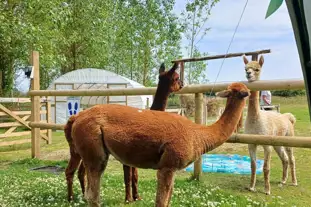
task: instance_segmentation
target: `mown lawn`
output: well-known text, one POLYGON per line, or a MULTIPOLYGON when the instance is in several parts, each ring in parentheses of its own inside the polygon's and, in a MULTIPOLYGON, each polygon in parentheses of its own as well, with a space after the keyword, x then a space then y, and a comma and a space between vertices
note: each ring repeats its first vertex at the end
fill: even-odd
MULTIPOLYGON (((250 177, 249 175, 237 175, 218 173, 203 173, 201 181, 190 181, 191 174, 183 171, 179 172, 176 177, 174 193, 172 200, 171 206, 288 206, 306 207, 311 205, 311 183, 310 176, 311 168, 309 159, 311 154, 309 149, 296 148, 295 152, 298 182, 299 186, 296 187, 288 185, 281 187, 278 185, 281 177, 281 163, 274 151, 272 155, 271 172, 271 196, 264 195, 263 175, 257 175, 257 193, 250 193, 244 188, 248 186, 250 177)), ((63 172, 56 174, 45 172, 31 171, 30 168, 46 165, 59 165, 63 167, 67 167, 68 151, 68 146, 61 132, 55 132, 52 145, 47 145, 42 142, 42 160, 30 159, 30 145, 26 144, 12 147, 0 148, 0 206, 86 206, 85 202, 81 195, 77 178, 75 181, 74 189, 77 196, 72 204, 68 204, 66 200, 66 184, 63 172)), ((101 195, 103 206, 153 206, 156 189, 156 172, 152 170, 139 170, 139 189, 144 200, 128 205, 123 205, 124 194, 122 165, 112 158, 109 163, 105 174, 102 180, 101 195)), ((281 112, 291 112, 297 117, 296 132, 296 136, 310 136, 310 125, 308 108, 305 97, 291 98, 286 99, 277 97, 273 97, 273 103, 281 103, 281 112)), ((247 146, 242 144, 231 144, 227 143, 210 153, 224 153, 248 155, 247 146)), ((259 147, 258 158, 263 159, 263 151, 259 147)), ((287 183, 290 184, 290 178, 287 183)))

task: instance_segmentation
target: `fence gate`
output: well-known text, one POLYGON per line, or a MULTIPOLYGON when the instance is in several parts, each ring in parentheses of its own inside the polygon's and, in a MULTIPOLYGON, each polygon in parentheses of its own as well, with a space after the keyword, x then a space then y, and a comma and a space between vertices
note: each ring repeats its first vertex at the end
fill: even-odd
MULTIPOLYGON (((28 124, 31 117, 31 110, 24 110, 25 106, 21 106, 22 110, 10 110, 9 107, 6 107, 5 104, 25 105, 25 103, 30 103, 30 98, 0 98, 0 147, 3 146, 15 145, 16 144, 30 143, 31 141, 30 137, 26 138, 24 137, 31 134, 31 128, 28 124), (7 140, 13 138, 15 139, 12 142, 7 140), (22 137, 24 138, 17 138, 22 137)), ((46 100, 42 99, 41 102, 41 106, 44 106, 45 110, 41 110, 40 113, 41 115, 45 115, 46 119, 40 122, 47 123, 51 121, 49 121, 50 113, 50 105, 46 100)), ((40 130, 40 137, 48 143, 51 143, 51 130, 40 130)))

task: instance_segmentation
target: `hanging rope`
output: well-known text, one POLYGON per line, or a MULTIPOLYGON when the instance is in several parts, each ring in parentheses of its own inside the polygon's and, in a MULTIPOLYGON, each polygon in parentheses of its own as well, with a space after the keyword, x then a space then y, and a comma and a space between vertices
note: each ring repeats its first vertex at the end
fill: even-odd
POLYGON ((238 28, 240 24, 241 20, 243 16, 248 3, 248 0, 246 0, 246 2, 243 9, 241 14, 237 25, 234 32, 228 47, 220 67, 217 75, 215 80, 213 84, 213 86, 210 92, 210 95, 208 96, 211 96, 211 94, 213 91, 217 80, 222 69, 223 65, 228 53, 234 38, 238 28))

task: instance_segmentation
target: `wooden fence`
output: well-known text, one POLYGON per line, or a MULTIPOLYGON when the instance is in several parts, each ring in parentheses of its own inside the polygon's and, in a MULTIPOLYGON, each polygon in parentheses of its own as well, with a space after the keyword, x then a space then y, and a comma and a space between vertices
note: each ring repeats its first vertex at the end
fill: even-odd
MULTIPOLYGON (((29 120, 31 117, 31 111, 27 110, 27 106, 24 106, 28 103, 30 107, 31 100, 28 98, 0 98, 0 117, 1 121, 0 126, 0 147, 4 146, 8 146, 17 144, 30 143, 31 141, 31 128, 29 125, 29 120), (10 105, 14 104, 15 105, 22 105, 19 107, 23 110, 9 109, 13 107, 5 107, 9 104, 10 105), (18 137, 24 137, 17 140, 16 138, 18 137), (29 138, 23 138, 26 136, 29 135, 29 138), (10 138, 14 138, 16 140, 10 140, 10 138)), ((50 123, 49 119, 50 115, 50 104, 44 99, 40 99, 40 108, 44 107, 46 109, 40 111, 40 115, 45 115, 46 119, 40 122, 46 123, 50 123)), ((47 143, 51 143, 52 133, 50 129, 46 130, 40 130, 40 137, 46 141, 47 143)))
MULTIPOLYGON (((115 89, 99 90, 40 90, 39 83, 39 53, 34 51, 32 54, 32 58, 33 72, 34 76, 32 80, 32 89, 29 93, 32 101, 32 119, 29 125, 32 129, 32 157, 40 157, 40 147, 39 143, 40 137, 39 133, 40 129, 55 129, 62 130, 65 126, 61 124, 41 123, 39 114, 40 96, 114 96, 145 95, 151 95, 155 94, 156 88, 115 89)), ((229 138, 228 142, 233 143, 258 144, 262 145, 285 146, 311 148, 311 137, 299 137, 269 136, 261 135, 239 134, 234 134, 229 138)), ((189 85, 184 87, 184 88, 177 92, 177 94, 190 93, 195 93, 195 104, 196 108, 195 113, 195 122, 202 125, 204 121, 203 93, 208 92, 212 89, 216 92, 225 89, 230 83, 217 83, 215 84, 189 85)), ((303 89, 305 88, 303 80, 276 80, 274 81, 258 81, 250 83, 244 82, 250 90, 282 90, 303 89)), ((195 161, 194 174, 195 178, 199 179, 201 171, 201 160, 195 161)), ((253 60, 256 60, 257 57, 260 52, 251 53, 253 60)), ((238 53, 238 55, 231 53, 231 57, 243 55, 245 53, 238 53)))

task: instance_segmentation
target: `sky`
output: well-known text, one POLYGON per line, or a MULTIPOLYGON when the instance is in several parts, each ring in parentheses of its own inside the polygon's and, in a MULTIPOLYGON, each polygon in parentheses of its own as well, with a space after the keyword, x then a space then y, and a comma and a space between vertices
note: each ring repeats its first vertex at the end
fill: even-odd
MULTIPOLYGON (((303 77, 297 48, 290 19, 285 2, 282 5, 278 10, 267 19, 264 19, 270 0, 249 0, 234 38, 228 53, 255 51, 265 49, 271 49, 271 53, 264 55, 264 63, 261 75, 261 80, 290 79, 302 79, 303 77)), ((226 54, 231 40, 246 2, 246 0, 220 0, 212 10, 211 15, 206 26, 211 28, 203 40, 199 42, 198 47, 201 52, 207 52, 211 55, 226 54)), ((208 61, 208 67, 206 74, 210 82, 239 81, 245 81, 246 79, 244 72, 244 65, 242 57, 227 58, 221 68, 222 59, 208 61), (216 78, 219 70, 220 71, 217 81, 216 78)), ((176 4, 174 8, 174 12, 179 13, 184 7, 187 0, 176 0, 176 4)), ((182 44, 187 44, 184 40, 182 44)))
MULTIPOLYGON (((264 55, 264 63, 261 75, 261 80, 292 79, 303 79, 302 71, 296 44, 287 8, 285 3, 271 16, 265 20, 265 16, 270 0, 249 0, 232 43, 229 49, 229 53, 255 51, 265 49, 271 49, 271 53, 264 55)), ((201 52, 206 52, 210 55, 225 54, 228 48, 243 9, 247 0, 220 0, 212 10, 210 17, 206 24, 210 29, 206 36, 199 42, 198 47, 201 52)), ((208 67, 206 71, 206 75, 210 82, 219 82, 246 81, 244 70, 244 65, 242 57, 227 58, 221 68, 223 59, 208 61, 208 67)), ((189 0, 177 0, 173 12, 179 14, 185 7, 185 3, 189 0)), ((25 80, 17 80, 20 84, 18 88, 24 92, 28 92, 29 80, 21 78, 25 80)), ((188 44, 184 39, 182 43, 184 46, 188 44)), ((184 57, 188 57, 185 50, 183 50, 184 57)))

